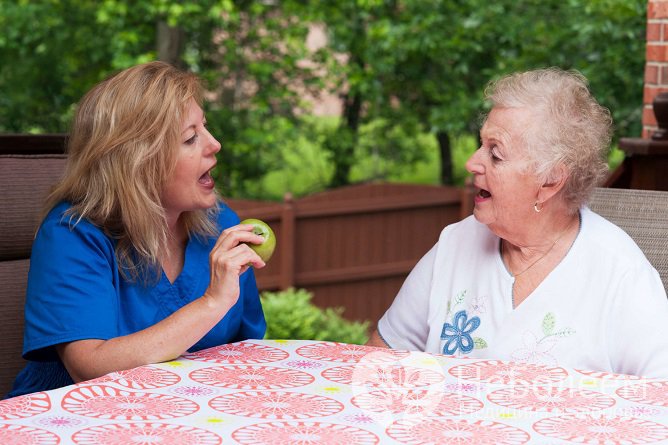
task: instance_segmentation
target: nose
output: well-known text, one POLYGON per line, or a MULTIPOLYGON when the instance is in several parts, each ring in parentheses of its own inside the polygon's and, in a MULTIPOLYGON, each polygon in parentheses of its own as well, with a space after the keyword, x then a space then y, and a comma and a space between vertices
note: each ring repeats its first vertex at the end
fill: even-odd
POLYGON ((209 129, 205 129, 205 130, 207 134, 207 143, 208 141, 207 147, 211 150, 211 154, 215 154, 219 152, 220 151, 222 146, 220 142, 207 130, 209 129))
POLYGON ((473 174, 479 174, 483 173, 483 165, 481 161, 482 152, 485 149, 481 147, 475 151, 469 158, 465 163, 465 167, 467 171, 473 174))

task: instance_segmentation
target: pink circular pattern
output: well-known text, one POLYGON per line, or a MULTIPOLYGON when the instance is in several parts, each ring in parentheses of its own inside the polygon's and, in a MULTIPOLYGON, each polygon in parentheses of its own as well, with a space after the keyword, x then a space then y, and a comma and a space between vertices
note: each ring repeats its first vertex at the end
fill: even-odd
POLYGON ((363 410, 379 413, 401 414, 408 417, 419 415, 424 416, 447 416, 469 414, 481 409, 484 405, 481 401, 475 398, 458 394, 435 391, 420 390, 388 391, 378 390, 356 396, 351 399, 352 404, 363 410))
POLYGON ((482 420, 471 422, 461 419, 433 418, 422 419, 416 420, 400 420, 392 423, 387 430, 387 434, 394 439, 402 443, 416 445, 424 445, 429 444, 438 445, 442 444, 465 445, 517 445, 527 443, 530 439, 530 434, 520 429, 500 423, 482 420))
POLYGON ((239 343, 228 344, 215 347, 184 355, 185 359, 190 360, 219 363, 240 364, 256 364, 274 362, 286 359, 290 355, 286 351, 276 348, 249 342, 237 342, 239 343))
POLYGON ((130 444, 147 445, 159 443, 185 445, 218 445, 222 443, 221 437, 209 431, 194 427, 170 424, 150 423, 128 423, 126 424, 112 424, 92 427, 79 431, 73 435, 72 440, 79 445, 125 445, 130 444))
POLYGON ((446 378, 441 374, 433 370, 409 366, 393 365, 365 365, 360 364, 353 366, 343 366, 330 368, 322 372, 322 377, 326 379, 339 384, 371 387, 378 388, 412 388, 430 386, 441 382, 446 378))
POLYGON ((639 444, 654 443, 668 439, 668 427, 657 423, 632 417, 614 416, 596 416, 579 414, 554 417, 540 420, 533 425, 534 430, 545 436, 580 443, 606 445, 639 444))
POLYGON ((509 362, 494 360, 481 361, 463 365, 454 366, 449 371, 452 376, 466 380, 483 382, 495 384, 514 385, 539 384, 549 384, 563 380, 568 376, 568 372, 564 368, 529 363, 509 362))
POLYGON ((250 389, 254 390, 263 389, 279 389, 299 387, 312 383, 315 379, 312 375, 301 371, 291 369, 254 365, 231 365, 233 366, 204 368, 192 372, 189 376, 193 381, 207 385, 218 387, 237 389, 250 389))
POLYGON ((300 347, 295 352, 299 355, 310 359, 330 362, 347 363, 356 363, 369 354, 373 354, 372 362, 387 362, 399 360, 408 356, 410 352, 397 350, 372 348, 366 346, 342 343, 330 342, 321 342, 300 347))
POLYGON ((599 371, 585 370, 575 369, 575 371, 583 375, 598 379, 609 380, 637 380, 642 379, 642 377, 633 375, 620 374, 610 373, 599 371))
POLYGON ((209 401, 209 406, 218 411, 230 414, 246 417, 279 420, 294 420, 327 416, 338 413, 344 409, 344 405, 333 399, 316 395, 288 392, 243 392, 219 396, 209 401))
POLYGON ((145 366, 129 370, 114 372, 100 378, 92 380, 86 383, 94 383, 99 384, 109 382, 113 382, 121 386, 138 390, 155 389, 170 386, 178 383, 181 379, 178 374, 162 369, 154 367, 145 366))
POLYGON ((609 408, 616 403, 614 398, 595 391, 539 386, 517 386, 491 392, 488 396, 489 400, 497 405, 520 410, 559 413, 566 413, 589 412, 609 408))
POLYGON ((314 422, 270 422, 246 426, 238 429, 232 433, 232 439, 244 445, 258 445, 262 444, 283 445, 310 445, 339 445, 343 444, 370 445, 379 443, 378 437, 371 432, 351 426, 314 422))
POLYGON ((11 420, 30 417, 49 411, 51 408, 51 401, 47 393, 43 392, 38 392, 5 400, 0 403, 0 420, 11 420))
POLYGON ((55 416, 41 417, 35 420, 35 424, 51 429, 64 428, 72 428, 82 426, 88 423, 88 421, 79 417, 71 416, 63 416, 57 415, 55 416))
POLYGON ((171 389, 171 392, 178 395, 188 397, 207 397, 219 392, 215 389, 210 387, 198 385, 187 385, 185 386, 178 386, 171 389))
POLYGON ((159 420, 186 416, 199 410, 199 406, 195 402, 182 398, 168 395, 126 391, 102 385, 78 387, 70 391, 62 399, 62 408, 73 414, 103 419, 126 420, 159 420))
POLYGON ((668 407, 668 381, 652 381, 647 383, 630 385, 619 388, 616 392, 621 398, 638 403, 646 404, 655 406, 668 407))
POLYGON ((304 360, 293 360, 284 364, 290 367, 302 369, 314 369, 319 368, 323 366, 323 364, 316 361, 304 360))
POLYGON ((60 438, 55 434, 48 431, 21 425, 0 424, 0 443, 4 445, 55 445, 60 443, 60 438))

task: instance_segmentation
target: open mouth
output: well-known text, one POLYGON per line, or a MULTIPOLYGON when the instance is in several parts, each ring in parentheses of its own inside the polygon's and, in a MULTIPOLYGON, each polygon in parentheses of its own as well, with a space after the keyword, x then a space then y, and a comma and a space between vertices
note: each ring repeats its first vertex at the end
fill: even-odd
POLYGON ((491 195, 488 191, 484 189, 480 189, 478 193, 478 196, 482 198, 487 198, 491 197, 491 195))
POLYGON ((198 180, 199 183, 206 186, 212 186, 214 183, 214 181, 210 171, 208 171, 202 175, 198 180))

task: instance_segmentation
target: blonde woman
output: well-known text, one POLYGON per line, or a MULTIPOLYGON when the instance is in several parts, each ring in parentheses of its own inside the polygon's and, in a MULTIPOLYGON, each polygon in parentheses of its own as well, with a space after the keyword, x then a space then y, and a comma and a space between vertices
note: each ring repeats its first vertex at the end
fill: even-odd
POLYGON ((173 359, 185 352, 249 338, 262 338, 266 327, 252 267, 264 267, 264 263, 244 242, 261 243, 263 239, 250 231, 252 226, 240 225, 237 215, 219 199, 211 173, 221 144, 208 132, 202 108, 202 91, 197 77, 159 61, 128 68, 95 86, 79 103, 68 144, 68 163, 64 177, 47 199, 44 218, 34 240, 28 281, 23 355, 29 362, 17 378, 10 396, 52 389, 132 367, 173 359))

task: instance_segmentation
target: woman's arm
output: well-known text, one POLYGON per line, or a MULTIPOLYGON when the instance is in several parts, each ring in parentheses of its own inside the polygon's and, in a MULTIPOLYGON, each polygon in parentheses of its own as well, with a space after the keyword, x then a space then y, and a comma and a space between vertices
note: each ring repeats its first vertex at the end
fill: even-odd
POLYGON ((111 372, 174 359, 183 353, 211 330, 228 312, 236 303, 240 295, 239 278, 251 265, 258 268, 263 267, 265 263, 243 242, 258 241, 258 236, 238 225, 225 230, 218 239, 209 256, 211 274, 209 287, 203 295, 154 325, 135 333, 106 340, 89 339, 70 342, 57 345, 56 349, 67 370, 75 382, 95 378, 111 372))

